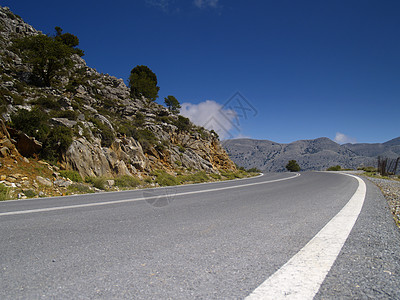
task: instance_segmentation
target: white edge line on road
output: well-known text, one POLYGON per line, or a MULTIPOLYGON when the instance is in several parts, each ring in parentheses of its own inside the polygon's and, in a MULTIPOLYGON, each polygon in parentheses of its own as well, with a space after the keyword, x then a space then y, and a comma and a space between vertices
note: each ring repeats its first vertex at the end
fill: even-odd
MULTIPOLYGON (((0 217, 5 216, 25 214, 40 212, 45 212, 76 208, 99 206, 117 204, 131 202, 146 200, 156 199, 167 196, 165 195, 157 195, 159 196, 144 197, 132 199, 128 199, 102 202, 82 204, 65 206, 53 207, 44 208, 19 211, 15 211, 0 213, 0 217)), ((261 182, 251 183, 240 185, 231 186, 204 190, 187 192, 177 193, 173 196, 182 196, 195 194, 199 194, 209 192, 233 189, 251 186, 264 184, 276 182, 283 181, 295 178, 301 175, 297 172, 295 175, 290 177, 261 182)))
POLYGON ((249 295, 245 300, 264 299, 313 299, 340 252, 352 229, 361 211, 366 195, 366 186, 363 180, 353 175, 342 173, 342 174, 356 178, 359 184, 356 191, 349 201, 335 217, 334 217, 296 254, 284 265, 249 295))

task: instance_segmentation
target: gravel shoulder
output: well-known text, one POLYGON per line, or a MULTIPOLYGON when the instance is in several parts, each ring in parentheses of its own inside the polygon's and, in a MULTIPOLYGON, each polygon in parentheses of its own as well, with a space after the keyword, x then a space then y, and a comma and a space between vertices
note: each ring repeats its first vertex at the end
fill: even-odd
POLYGON ((370 177, 365 177, 379 187, 387 201, 391 212, 395 221, 397 226, 400 228, 400 181, 380 178, 370 177))
POLYGON ((400 239, 400 231, 393 221, 393 216, 389 211, 388 201, 384 198, 383 193, 379 190, 378 185, 385 186, 387 190, 392 192, 399 191, 397 182, 366 177, 362 176, 367 186, 367 194, 363 208, 354 227, 334 264, 328 274, 318 293, 314 299, 318 300, 323 299, 400 299, 400 253, 399 249, 400 239))

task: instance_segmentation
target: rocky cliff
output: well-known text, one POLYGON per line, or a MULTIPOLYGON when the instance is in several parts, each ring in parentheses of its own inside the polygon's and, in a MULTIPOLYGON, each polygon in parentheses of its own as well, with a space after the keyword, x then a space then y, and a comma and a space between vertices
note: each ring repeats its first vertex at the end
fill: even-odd
POLYGON ((122 80, 107 74, 100 74, 95 69, 88 67, 83 59, 75 53, 72 57, 72 64, 54 77, 53 84, 49 87, 40 87, 32 81, 33 68, 22 59, 21 54, 12 47, 16 40, 28 36, 34 36, 42 34, 6 8, 0 6, 0 109, 1 117, 9 128, 2 130, 0 156, 40 156, 44 153, 55 159, 62 169, 77 170, 81 176, 105 176, 134 175, 141 177, 157 169, 171 171, 178 169, 191 169, 217 173, 221 170, 234 170, 235 166, 221 146, 218 137, 203 128, 195 126, 182 117, 172 113, 164 107, 144 98, 136 99, 132 98, 129 89, 122 80), (37 129, 28 128, 31 134, 13 129, 12 115, 24 114, 36 119, 37 129), (66 149, 62 148, 64 140, 67 145, 66 149))
POLYGON ((354 169, 364 166, 376 166, 377 162, 377 156, 392 158, 396 158, 400 156, 400 138, 394 139, 382 144, 350 144, 340 145, 327 138, 319 138, 312 140, 302 140, 287 144, 281 144, 266 140, 238 139, 224 141, 223 145, 229 154, 230 158, 238 165, 247 168, 257 168, 264 171, 286 171, 285 167, 289 160, 296 160, 299 164, 302 170, 325 170, 329 167, 339 165, 343 168, 349 168, 354 169))

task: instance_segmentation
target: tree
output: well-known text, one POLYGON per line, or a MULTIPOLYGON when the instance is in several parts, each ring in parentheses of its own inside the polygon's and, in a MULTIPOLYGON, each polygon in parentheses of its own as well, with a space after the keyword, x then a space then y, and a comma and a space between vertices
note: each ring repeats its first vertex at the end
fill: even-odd
POLYGON ((73 49, 60 41, 59 41, 54 38, 44 35, 38 35, 34 36, 26 37, 20 39, 14 40, 12 48, 17 51, 19 51, 24 62, 32 66, 33 81, 38 85, 43 86, 51 86, 51 83, 54 77, 60 73, 64 67, 69 67, 72 63, 71 56, 73 53, 73 49))
POLYGON ((129 79, 129 84, 131 91, 131 96, 136 98, 143 96, 151 101, 155 101, 158 97, 158 92, 160 88, 157 85, 157 77, 147 66, 141 65, 142 66, 137 66, 131 70, 131 73, 129 79))
POLYGON ((175 114, 178 114, 180 111, 181 106, 179 102, 175 97, 171 95, 165 98, 164 97, 164 101, 166 105, 171 112, 175 114))
POLYGON ((77 54, 82 57, 84 54, 83 50, 76 48, 79 44, 79 40, 78 37, 70 33, 62 33, 63 30, 60 27, 56 26, 55 29, 56 33, 55 40, 61 42, 66 45, 73 49, 73 52, 77 54))
POLYGON ((286 169, 291 172, 296 172, 300 171, 300 167, 296 160, 290 160, 286 166, 286 169))

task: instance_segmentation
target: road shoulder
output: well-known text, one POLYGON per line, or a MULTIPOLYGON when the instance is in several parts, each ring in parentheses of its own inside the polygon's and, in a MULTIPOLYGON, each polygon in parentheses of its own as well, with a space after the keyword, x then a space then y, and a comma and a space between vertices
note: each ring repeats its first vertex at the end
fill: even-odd
POLYGON ((314 299, 364 299, 368 298, 375 299, 400 299, 400 231, 396 226, 389 209, 386 200, 378 188, 371 182, 364 179, 367 186, 367 194, 363 208, 355 225, 339 255, 314 299))

